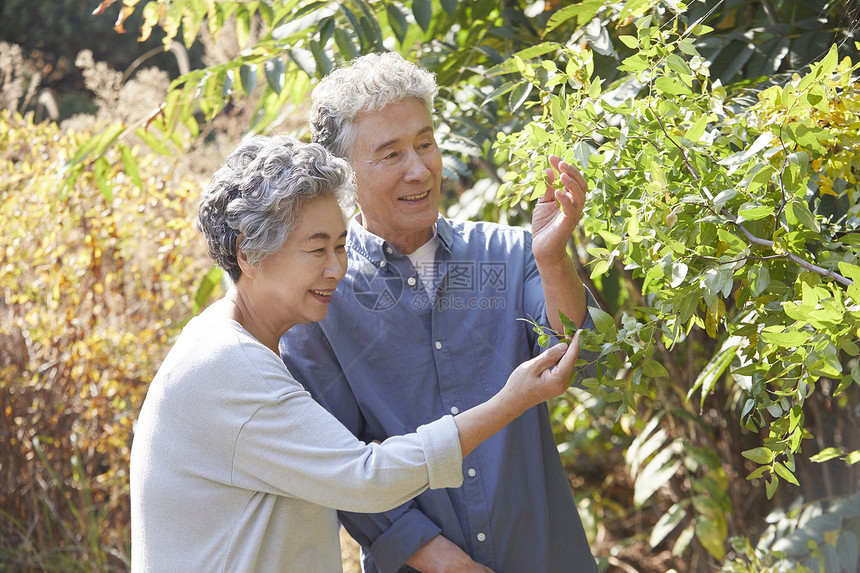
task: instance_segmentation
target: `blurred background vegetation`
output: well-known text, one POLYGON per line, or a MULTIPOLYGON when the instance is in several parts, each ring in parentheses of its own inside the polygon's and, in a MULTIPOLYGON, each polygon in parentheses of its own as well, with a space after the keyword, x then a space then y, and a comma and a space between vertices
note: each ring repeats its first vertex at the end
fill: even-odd
MULTIPOLYGON (((332 66, 362 52, 396 48, 435 72, 441 88, 438 114, 445 158, 444 208, 449 216, 528 224, 527 202, 497 202, 509 156, 495 148, 497 132, 514 133, 529 126, 544 94, 507 74, 487 74, 514 54, 547 41, 590 51, 595 73, 607 87, 626 78, 618 63, 634 52, 620 37, 636 33, 637 22, 647 15, 669 28, 678 20, 708 23, 713 30, 698 37, 696 47, 710 68, 710 78, 734 89, 733 109, 749 108, 767 86, 784 84, 838 43, 841 55, 857 60, 858 3, 854 0, 707 0, 679 6, 676 2, 449 1, 233 2, 176 1, 105 3, 101 15, 94 0, 1 0, 0 9, 0 453, 0 571, 128 571, 128 457, 134 421, 152 377, 180 327, 221 288, 192 226, 197 192, 233 146, 249 131, 290 131, 306 137, 307 89, 332 66), (137 41, 148 17, 159 23, 144 41, 137 41), (173 109, 195 100, 185 119, 173 109)), ((558 441, 601 571, 856 571, 860 525, 860 477, 857 466, 838 459, 816 464, 800 457, 794 472, 800 485, 782 483, 771 500, 761 479, 744 479, 758 466, 740 454, 761 445, 762 436, 744 427, 736 386, 718 384, 697 404, 690 384, 720 349, 721 341, 696 327, 682 345, 657 357, 674 375, 656 382, 636 415, 622 415, 618 404, 578 388, 551 405, 558 441), (677 444, 684 444, 679 471, 642 476, 677 444), (676 512, 695 495, 719 503, 676 512), (644 502, 636 497, 649 479, 655 480, 644 502), (794 559, 782 562, 777 547, 794 559)), ((858 384, 835 396, 836 381, 821 380, 822 390, 804 404, 805 421, 820 448, 832 444, 847 452, 860 447, 858 384)), ((577 252, 584 279, 613 318, 643 303, 642 279, 619 263, 591 281, 587 250, 601 240, 579 234, 577 252)), ((826 207, 846 214, 857 202, 856 181, 826 207)), ((846 370, 857 369, 856 355, 841 354, 846 370)), ((345 547, 345 564, 354 569, 354 546, 345 547)), ((857 137, 842 144, 856 150, 857 137)))

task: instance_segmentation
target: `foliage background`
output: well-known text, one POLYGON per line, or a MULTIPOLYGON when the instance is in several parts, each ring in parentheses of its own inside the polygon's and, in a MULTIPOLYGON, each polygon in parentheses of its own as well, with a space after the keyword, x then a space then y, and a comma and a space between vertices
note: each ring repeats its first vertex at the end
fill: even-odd
POLYGON ((441 89, 437 113, 445 163, 445 208, 450 216, 527 224, 530 195, 540 193, 546 152, 555 151, 578 163, 590 182, 589 209, 570 247, 600 305, 591 343, 604 350, 612 370, 552 404, 557 438, 601 570, 620 571, 856 571, 860 533, 860 476, 855 465, 860 438, 856 292, 819 273, 802 272, 785 260, 787 252, 856 278, 858 210, 856 170, 860 91, 856 78, 857 3, 709 1, 701 2, 429 2, 212 2, 203 0, 29 3, 3 2, 0 65, 4 111, 0 119, 2 288, 0 334, 0 472, 12 477, 0 490, 0 570, 126 570, 128 565, 127 460, 131 429, 148 383, 179 327, 219 289, 191 226, 195 191, 245 131, 303 131, 308 91, 318 76, 360 52, 396 49, 435 72, 441 89), (738 216, 771 246, 750 243, 733 222, 738 216), (177 77, 182 54, 188 57, 191 73, 177 77), (46 93, 60 103, 52 123, 46 93), (117 21, 130 32, 124 36, 110 30, 117 21), (23 35, 34 25, 47 33, 23 35))

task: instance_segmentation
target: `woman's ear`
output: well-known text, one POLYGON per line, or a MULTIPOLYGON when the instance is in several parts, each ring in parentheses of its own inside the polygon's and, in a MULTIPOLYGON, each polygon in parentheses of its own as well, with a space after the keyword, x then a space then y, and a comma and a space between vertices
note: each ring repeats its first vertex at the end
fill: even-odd
POLYGON ((253 266, 249 263, 245 254, 241 248, 241 244, 245 237, 241 234, 236 238, 236 246, 237 262, 243 275, 250 276, 255 276, 257 268, 253 266))

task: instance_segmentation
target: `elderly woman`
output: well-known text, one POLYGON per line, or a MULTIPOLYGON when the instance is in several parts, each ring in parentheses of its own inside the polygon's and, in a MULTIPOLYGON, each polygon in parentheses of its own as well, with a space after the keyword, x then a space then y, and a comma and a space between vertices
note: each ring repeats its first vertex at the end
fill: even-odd
POLYGON ((399 505, 427 488, 458 487, 463 481, 462 457, 528 408, 564 391, 576 358, 575 345, 561 345, 517 368, 499 393, 486 402, 456 416, 446 416, 419 427, 415 433, 367 444, 358 440, 319 405, 285 367, 278 354, 278 340, 292 326, 325 318, 331 296, 346 272, 345 223, 341 207, 354 193, 351 168, 316 144, 306 144, 282 136, 252 138, 238 147, 213 177, 201 200, 198 226, 216 263, 228 273, 234 282, 228 293, 187 324, 151 384, 136 426, 131 458, 132 566, 133 571, 264 571, 329 572, 342 570, 335 509, 378 512, 399 505))

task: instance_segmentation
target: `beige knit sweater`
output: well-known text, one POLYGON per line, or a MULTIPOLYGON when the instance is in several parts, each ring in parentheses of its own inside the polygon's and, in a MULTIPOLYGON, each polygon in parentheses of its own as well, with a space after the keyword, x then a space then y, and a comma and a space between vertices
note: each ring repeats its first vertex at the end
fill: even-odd
POLYGON ((388 439, 382 444, 363 444, 311 398, 274 353, 248 334, 238 323, 204 313, 187 324, 151 384, 135 428, 131 459, 132 570, 137 573, 278 571, 306 573, 342 571, 335 509, 362 512, 381 512, 405 502, 427 488, 458 487, 462 482, 461 453, 456 425, 450 415, 418 429, 416 433, 388 439))

